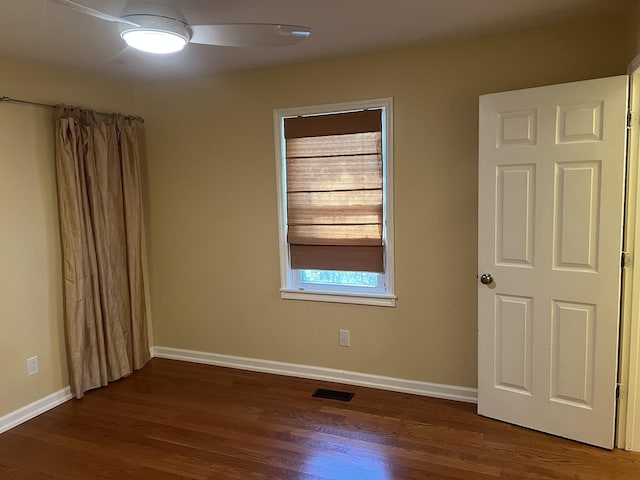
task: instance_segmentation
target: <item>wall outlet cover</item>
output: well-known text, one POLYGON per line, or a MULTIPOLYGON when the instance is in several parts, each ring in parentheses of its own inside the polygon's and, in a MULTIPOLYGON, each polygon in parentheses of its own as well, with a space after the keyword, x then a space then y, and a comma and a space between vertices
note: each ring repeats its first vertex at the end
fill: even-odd
POLYGON ((39 371, 38 357, 34 356, 27 359, 27 372, 29 376, 36 375, 39 371))
POLYGON ((350 331, 348 330, 340 330, 339 333, 339 342, 340 346, 349 347, 350 345, 350 331))

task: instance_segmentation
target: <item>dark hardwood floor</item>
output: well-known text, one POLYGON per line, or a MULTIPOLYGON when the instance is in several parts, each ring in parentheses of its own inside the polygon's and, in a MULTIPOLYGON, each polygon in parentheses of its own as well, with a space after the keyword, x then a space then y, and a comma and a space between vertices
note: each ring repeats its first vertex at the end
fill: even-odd
POLYGON ((328 480, 471 479, 640 479, 640 454, 616 450, 611 452, 493 421, 476 415, 474 405, 364 388, 159 359, 154 359, 147 367, 128 378, 87 394, 83 400, 72 400, 0 436, 0 479, 77 479, 328 480), (356 392, 350 403, 310 397, 316 388, 331 388, 356 392))

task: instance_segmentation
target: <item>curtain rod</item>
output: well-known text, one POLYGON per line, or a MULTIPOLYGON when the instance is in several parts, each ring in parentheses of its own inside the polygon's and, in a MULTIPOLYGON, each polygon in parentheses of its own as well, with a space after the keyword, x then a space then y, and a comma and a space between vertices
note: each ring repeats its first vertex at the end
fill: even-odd
MULTIPOLYGON (((14 103, 30 105, 45 107, 50 108, 56 108, 56 105, 52 104, 32 101, 12 98, 7 96, 0 97, 0 102, 10 103, 14 103)), ((140 121, 144 124, 144 120, 142 117, 131 115, 122 115, 128 119, 134 119, 140 121)), ((102 115, 116 115, 115 113, 99 112, 95 112, 102 115)))

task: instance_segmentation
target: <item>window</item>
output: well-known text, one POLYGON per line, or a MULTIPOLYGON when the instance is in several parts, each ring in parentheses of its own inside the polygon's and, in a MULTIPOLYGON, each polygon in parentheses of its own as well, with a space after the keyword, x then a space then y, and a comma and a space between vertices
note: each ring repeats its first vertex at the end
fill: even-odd
POLYGON ((392 140, 391 135, 392 99, 377 100, 278 110, 274 111, 276 142, 280 239, 281 298, 394 306, 393 268, 392 187, 392 140))

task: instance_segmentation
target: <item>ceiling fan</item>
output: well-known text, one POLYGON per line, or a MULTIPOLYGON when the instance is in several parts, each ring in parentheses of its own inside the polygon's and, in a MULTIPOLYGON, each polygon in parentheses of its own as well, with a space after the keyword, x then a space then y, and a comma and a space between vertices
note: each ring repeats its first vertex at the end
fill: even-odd
POLYGON ((301 26, 291 25, 251 23, 202 25, 189 25, 182 13, 176 8, 166 5, 161 5, 148 2, 129 2, 119 16, 114 16, 87 6, 73 0, 53 0, 54 2, 70 8, 78 12, 120 25, 120 35, 129 46, 146 52, 162 54, 180 51, 189 43, 223 46, 245 47, 268 46, 286 46, 298 43, 310 35, 310 28, 301 26))

